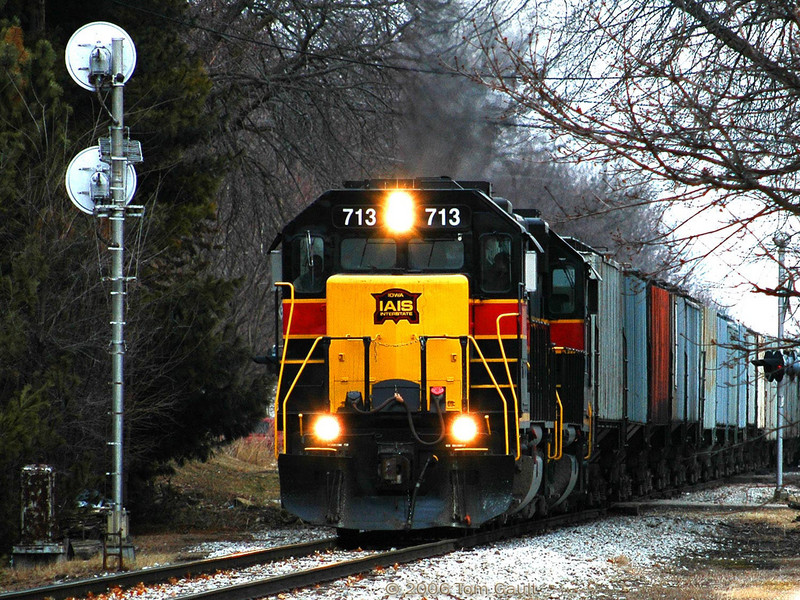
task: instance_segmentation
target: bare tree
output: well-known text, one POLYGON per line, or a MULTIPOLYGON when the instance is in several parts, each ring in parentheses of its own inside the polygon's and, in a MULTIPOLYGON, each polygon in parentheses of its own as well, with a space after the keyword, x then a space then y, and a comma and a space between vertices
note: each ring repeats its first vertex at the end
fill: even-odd
MULTIPOLYGON (((453 55, 466 56, 464 48, 472 28, 485 35, 510 22, 525 6, 505 2, 477 3, 378 0, 354 5, 326 0, 317 3, 250 0, 196 0, 192 5, 193 19, 186 35, 196 57, 206 65, 213 82, 210 105, 220 116, 213 152, 228 158, 228 170, 219 194, 219 244, 213 258, 217 272, 242 279, 234 304, 239 329, 252 349, 263 349, 272 335, 272 296, 266 252, 281 226, 321 190, 358 177, 440 175, 495 179, 498 164, 512 160, 511 134, 502 120, 502 98, 446 67, 453 55)), ((485 58, 473 49, 469 59, 478 66, 485 58)))
MULTIPOLYGON (((796 233, 795 221, 786 217, 800 213, 797 197, 800 168, 797 133, 800 54, 797 5, 781 0, 767 2, 700 2, 696 0, 629 0, 619 3, 592 0, 582 3, 545 2, 537 5, 537 12, 517 30, 499 36, 475 38, 493 68, 488 72, 473 72, 476 79, 507 97, 519 118, 528 119, 550 135, 563 157, 594 161, 616 171, 619 183, 645 175, 662 186, 661 201, 681 209, 670 233, 678 249, 685 250, 700 230, 715 236, 697 260, 716 249, 743 244, 772 259, 771 235, 777 225, 796 233)), ((765 293, 794 293, 795 272, 779 288, 758 287, 765 293)))
POLYGON ((505 136, 502 149, 491 166, 491 178, 498 193, 512 200, 515 208, 531 208, 537 210, 553 229, 561 235, 574 237, 620 262, 647 273, 662 273, 674 258, 667 246, 652 243, 664 232, 663 208, 652 202, 653 190, 643 183, 620 182, 612 172, 603 172, 553 159, 551 149, 542 143, 542 139, 532 138, 514 132, 513 136, 505 136))
POLYGON ((220 116, 214 152, 229 159, 227 174, 219 194, 219 252, 215 253, 216 269, 227 276, 242 278, 236 304, 240 329, 254 349, 263 346, 271 335, 272 294, 266 252, 282 225, 324 189, 337 186, 349 178, 430 174, 433 164, 445 174, 458 175, 465 154, 453 135, 455 130, 462 139, 466 131, 487 150, 496 136, 482 135, 487 126, 476 121, 487 104, 487 92, 444 68, 442 60, 465 42, 458 32, 473 16, 480 27, 491 26, 492 7, 501 10, 500 2, 464 7, 452 0, 374 0, 364 3, 239 0, 197 0, 192 4, 193 20, 186 36, 198 59, 206 65, 214 85, 210 105, 220 116), (434 121, 451 135, 433 136, 427 125, 434 121), (439 110, 444 106, 458 123, 457 127, 439 110))
POLYGON ((477 3, 449 2, 435 3, 436 10, 425 10, 416 26, 408 32, 398 50, 395 62, 408 66, 408 70, 397 72, 396 77, 399 99, 396 110, 397 141, 394 150, 397 162, 385 165, 381 173, 387 176, 447 176, 466 179, 493 178, 492 166, 508 144, 508 129, 502 121, 504 109, 502 98, 453 70, 448 66, 457 55, 479 69, 485 59, 481 53, 469 45, 469 38, 477 31, 486 36, 510 21, 524 9, 526 3, 510 3, 504 0, 477 3))
POLYGON ((226 175, 219 193, 219 251, 214 253, 215 269, 228 277, 241 277, 241 286, 234 304, 241 333, 253 349, 263 348, 271 334, 272 309, 267 250, 283 224, 323 189, 341 184, 342 179, 368 175, 386 158, 394 133, 391 118, 397 95, 391 84, 391 72, 382 66, 394 47, 419 16, 415 4, 393 0, 376 0, 368 3, 243 0, 198 0, 193 3, 193 22, 186 35, 196 57, 205 64, 213 83, 209 106, 220 115, 213 152, 227 158, 226 175))
POLYGON ((487 56, 468 42, 476 35, 481 38, 511 24, 526 9, 524 4, 511 6, 496 2, 466 7, 454 5, 438 14, 438 20, 421 23, 406 37, 402 49, 413 65, 425 65, 425 57, 436 57, 438 68, 431 72, 410 71, 399 75, 402 98, 398 118, 398 164, 386 167, 389 175, 446 175, 468 179, 482 178, 494 182, 495 192, 511 200, 516 207, 534 208, 561 234, 575 236, 626 263, 651 272, 661 271, 670 261, 669 251, 661 244, 650 243, 659 239, 664 228, 661 224, 662 210, 651 203, 653 193, 642 179, 618 181, 612 172, 602 173, 561 161, 554 154, 552 141, 540 131, 522 126, 506 113, 506 98, 464 76, 455 76, 442 68, 456 55, 460 64, 470 64, 473 71, 497 70, 503 57, 492 57, 492 64, 486 64, 487 56), (502 15, 502 19, 492 19, 492 15, 502 15))

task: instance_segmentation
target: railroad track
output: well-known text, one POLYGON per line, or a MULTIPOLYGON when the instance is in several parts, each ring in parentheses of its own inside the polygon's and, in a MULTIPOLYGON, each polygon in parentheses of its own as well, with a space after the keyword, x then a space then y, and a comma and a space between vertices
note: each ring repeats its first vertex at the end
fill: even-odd
POLYGON ((45 598, 56 600, 84 597, 90 594, 99 594, 113 588, 128 588, 141 584, 155 584, 189 576, 196 576, 228 569, 241 569, 256 565, 292 557, 308 556, 318 552, 324 552, 338 547, 337 538, 327 538, 321 540, 229 555, 223 557, 190 561, 87 579, 41 587, 20 591, 0 593, 0 600, 41 600, 45 598))
POLYGON ((683 494, 709 490, 719 488, 726 485, 741 483, 759 483, 770 484, 774 482, 774 474, 740 473, 720 477, 720 478, 697 482, 693 484, 683 484, 677 487, 672 486, 641 496, 632 499, 631 502, 674 498, 683 494))
MULTIPOLYGON (((321 566, 305 569, 296 569, 286 574, 272 576, 232 585, 221 584, 218 588, 173 597, 177 600, 247 600, 329 582, 378 569, 443 555, 460 549, 469 548, 524 535, 540 533, 547 530, 597 518, 605 514, 605 509, 595 509, 511 525, 458 537, 430 542, 334 562, 321 566)), ((59 600, 103 593, 112 588, 127 588, 166 582, 171 579, 220 571, 240 569, 289 557, 299 557, 336 549, 338 545, 335 537, 320 541, 179 564, 22 591, 0 594, 0 600, 28 600, 48 598, 59 600)))
POLYGON ((460 537, 442 540, 379 553, 367 557, 341 561, 327 565, 288 574, 176 597, 175 600, 249 600, 277 594, 298 588, 309 587, 364 573, 380 567, 384 568, 443 555, 460 549, 474 547, 511 538, 538 533, 551 529, 597 518, 605 514, 605 509, 594 509, 576 513, 561 515, 535 521, 531 521, 470 534, 460 537))
MULTIPOLYGON (((548 518, 480 532, 460 537, 422 544, 360 558, 335 562, 324 566, 293 572, 287 575, 270 577, 230 588, 198 593, 184 597, 188 599, 213 598, 251 598, 274 594, 293 589, 323 583, 369 571, 381 567, 386 567, 440 555, 459 549, 472 547, 518 536, 533 534, 604 515, 606 510, 618 512, 616 505, 612 504, 606 509, 598 509, 548 518)), ((341 548, 336 537, 317 541, 231 555, 215 558, 180 563, 19 591, 0 593, 0 600, 28 600, 48 598, 63 600, 104 593, 110 589, 163 583, 173 579, 201 576, 205 574, 240 569, 293 557, 298 558, 341 548)), ((673 497, 682 492, 703 490, 734 482, 768 479, 772 475, 760 476, 740 474, 720 479, 682 486, 677 489, 667 489, 648 495, 649 499, 673 497)))

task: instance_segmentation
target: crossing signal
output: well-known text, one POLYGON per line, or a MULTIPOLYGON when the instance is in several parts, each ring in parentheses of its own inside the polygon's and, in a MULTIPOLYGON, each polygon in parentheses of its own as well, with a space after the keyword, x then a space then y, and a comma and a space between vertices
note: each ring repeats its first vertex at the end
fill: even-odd
POLYGON ((765 377, 767 381, 775 381, 779 382, 783 379, 784 373, 784 361, 783 354, 776 350, 769 350, 764 353, 763 359, 755 359, 750 362, 757 367, 763 367, 765 377))

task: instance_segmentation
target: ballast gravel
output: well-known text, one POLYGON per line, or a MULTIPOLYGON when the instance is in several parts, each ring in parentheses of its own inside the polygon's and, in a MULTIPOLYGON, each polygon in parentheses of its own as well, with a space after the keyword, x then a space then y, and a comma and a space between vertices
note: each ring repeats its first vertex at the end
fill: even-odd
MULTIPOLYGON (((279 600, 443 599, 492 598, 559 600, 622 600, 656 582, 662 589, 678 585, 678 578, 669 575, 688 571, 681 559, 706 557, 721 549, 715 532, 726 513, 693 513, 688 516, 673 512, 633 516, 614 516, 541 534, 457 552, 441 557, 393 567, 338 581, 318 588, 282 593, 279 600)), ((110 600, 133 598, 140 600, 159 600, 201 591, 213 586, 222 586, 350 558, 354 555, 336 551, 204 578, 106 596, 110 600)), ((201 544, 188 551, 210 557, 267 547, 301 542, 334 535, 333 530, 322 528, 277 529, 254 534, 251 542, 201 544)), ((774 486, 731 485, 682 496, 681 500, 719 504, 764 504, 772 497, 774 486)))
POLYGON ((336 536, 335 531, 329 528, 313 527, 278 528, 251 533, 251 540, 244 540, 233 542, 219 541, 202 543, 187 549, 185 553, 191 555, 200 555, 204 558, 215 558, 236 553, 253 551, 286 545, 290 545, 313 541, 336 536))
POLYGON ((626 517, 614 516, 597 522, 578 525, 545 534, 493 544, 485 547, 457 552, 423 562, 401 566, 365 577, 357 577, 333 583, 326 588, 281 595, 281 598, 305 600, 397 598, 543 598, 551 599, 624 598, 626 593, 647 581, 649 572, 671 563, 687 552, 706 552, 716 548, 712 536, 714 524, 704 520, 662 516, 626 517))
POLYGON ((251 581, 280 575, 295 571, 316 568, 328 564, 352 558, 352 553, 343 551, 331 551, 298 558, 293 558, 263 565, 258 565, 234 571, 228 571, 185 579, 180 579, 157 585, 140 585, 127 590, 115 589, 106 594, 91 596, 92 600, 163 600, 195 594, 214 589, 233 586, 251 581))

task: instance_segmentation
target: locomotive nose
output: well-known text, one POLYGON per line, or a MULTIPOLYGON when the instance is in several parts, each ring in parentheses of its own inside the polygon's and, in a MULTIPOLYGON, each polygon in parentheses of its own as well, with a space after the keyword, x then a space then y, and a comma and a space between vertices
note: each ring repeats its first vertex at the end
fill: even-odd
MULTIPOLYGON (((330 338, 328 386, 331 413, 347 407, 347 395, 355 390, 364 390, 363 400, 370 409, 380 406, 395 393, 396 382, 402 382, 402 389, 398 389, 411 411, 430 411, 436 408, 436 397, 447 397, 444 410, 461 412, 467 393, 468 378, 465 345, 461 342, 469 333, 469 285, 466 276, 457 274, 402 275, 372 275, 338 274, 327 279, 326 329, 330 338)), ((390 412, 404 410, 394 406, 388 406, 390 412)))

